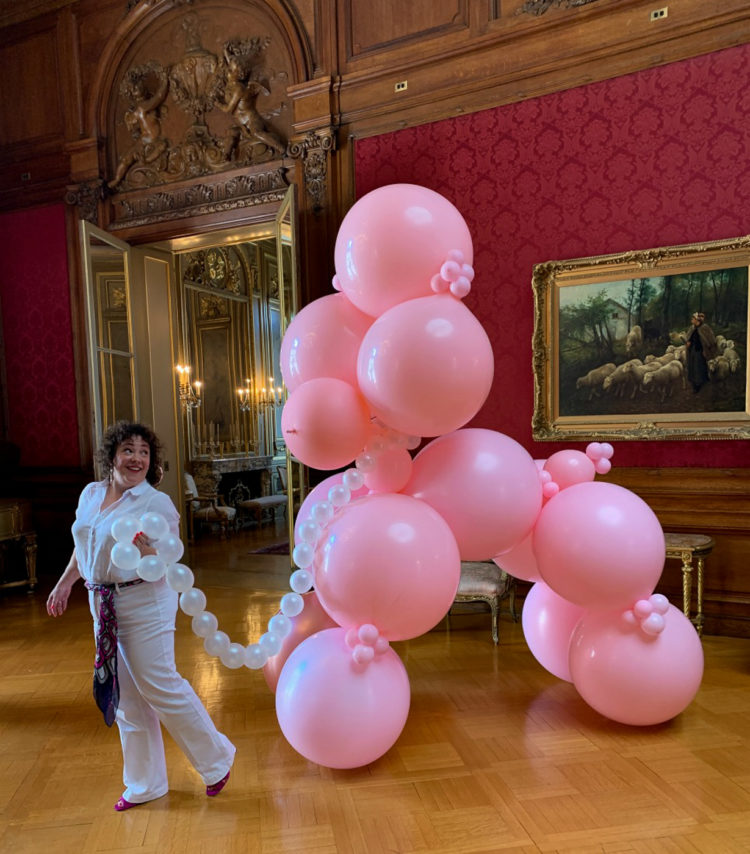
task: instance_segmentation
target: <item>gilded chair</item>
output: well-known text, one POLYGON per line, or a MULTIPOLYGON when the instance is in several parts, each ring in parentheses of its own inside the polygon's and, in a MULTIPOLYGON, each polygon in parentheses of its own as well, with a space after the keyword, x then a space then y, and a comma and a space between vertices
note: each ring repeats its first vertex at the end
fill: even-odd
POLYGON ((463 561, 461 565, 461 571, 460 580, 454 603, 484 602, 490 607, 492 619, 492 637, 495 644, 499 643, 498 626, 500 603, 508 597, 511 616, 516 620, 515 603, 516 579, 509 575, 492 561, 484 562, 463 561))
POLYGON ((192 475, 186 472, 184 476, 185 498, 187 517, 189 542, 193 542, 195 537, 195 529, 198 524, 206 525, 212 528, 215 524, 219 526, 220 535, 222 539, 226 538, 230 525, 234 526, 237 512, 235 508, 226 506, 220 496, 205 496, 199 494, 195 481, 192 475))

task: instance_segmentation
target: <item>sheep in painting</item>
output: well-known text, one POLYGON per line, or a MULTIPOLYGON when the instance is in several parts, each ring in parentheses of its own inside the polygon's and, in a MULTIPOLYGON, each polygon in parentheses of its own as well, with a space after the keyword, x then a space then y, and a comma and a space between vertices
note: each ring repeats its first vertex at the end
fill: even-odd
POLYGON ((679 382, 684 386, 684 372, 682 364, 678 361, 673 360, 669 364, 663 365, 656 370, 646 374, 643 379, 643 386, 645 390, 655 389, 659 393, 662 404, 667 397, 672 395, 675 384, 679 382))
POLYGON ((598 396, 603 383, 610 374, 615 371, 616 367, 615 363, 608 363, 589 371, 585 376, 577 378, 576 385, 576 389, 589 389, 588 401, 592 400, 595 395, 598 396))
POLYGON ((641 327, 639 325, 635 325, 626 335, 625 344, 625 349, 628 356, 632 357, 641 349, 643 342, 643 335, 641 327))
POLYGON ((631 399, 635 397, 638 391, 645 392, 649 390, 644 386, 644 379, 646 375, 657 370, 661 367, 660 363, 655 361, 648 364, 642 365, 628 364, 624 372, 629 376, 632 384, 631 399))
POLYGON ((729 365, 730 372, 733 373, 740 369, 741 364, 741 360, 739 355, 734 347, 727 347, 722 354, 727 361, 729 365))
POLYGON ((729 362, 725 356, 719 356, 708 361, 708 369, 709 377, 712 382, 722 382, 727 379, 731 372, 729 362))

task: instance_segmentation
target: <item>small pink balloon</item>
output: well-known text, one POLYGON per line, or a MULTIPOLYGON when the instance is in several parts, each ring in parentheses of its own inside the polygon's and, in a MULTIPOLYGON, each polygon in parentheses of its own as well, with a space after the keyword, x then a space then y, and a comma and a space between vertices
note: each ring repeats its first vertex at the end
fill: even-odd
POLYGON ((552 454, 544 464, 544 470, 550 473, 552 479, 558 486, 560 490, 564 489, 574 484, 584 482, 593 481, 596 473, 594 463, 584 452, 567 449, 552 454))
POLYGON ((638 726, 654 725, 669 720, 684 711, 696 695, 702 679, 704 660, 701 643, 693 624, 671 604, 664 618, 664 630, 655 635, 649 635, 638 625, 629 624, 618 615, 611 612, 588 612, 578 624, 571 639, 569 663, 574 685, 584 700, 601 714, 620 723, 638 726))
POLYGON ((493 561, 502 569, 515 578, 531 582, 537 582, 541 581, 536 559, 533 549, 533 530, 522 541, 512 548, 493 557, 493 561))
POLYGON ((522 625, 525 638, 530 650, 538 662, 553 675, 568 682, 572 681, 568 660, 569 647, 573 630, 586 612, 584 608, 562 599, 543 582, 538 582, 532 586, 524 601, 522 616, 522 625))
MULTIPOLYGON (((317 503, 328 500, 328 494, 331 488, 342 484, 345 472, 338 472, 329 476, 312 488, 303 501, 297 513, 295 521, 295 542, 299 542, 299 529, 302 523, 309 519, 312 507, 317 503)), ((366 485, 352 492, 351 493, 351 501, 355 500, 369 493, 368 487, 366 485)))
POLYGON ((392 428, 407 435, 437 436, 459 428, 475 416, 486 400, 493 380, 494 362, 491 344, 481 324, 466 306, 448 293, 403 302, 381 315, 365 334, 359 353, 357 370, 359 386, 373 413, 392 428))
POLYGON ((343 467, 352 461, 364 446, 370 433, 370 415, 365 401, 353 386, 339 379, 327 377, 308 380, 296 388, 287 399, 282 412, 281 426, 283 435, 290 452, 305 464, 315 469, 328 470, 343 467))
POLYGON ((308 380, 320 377, 334 377, 356 386, 356 367, 358 351, 363 337, 372 322, 372 317, 361 312, 342 294, 330 294, 308 304, 292 319, 282 340, 280 358, 280 370, 289 393, 308 380))
POLYGON ((302 595, 304 606, 302 612, 296 616, 289 618, 292 625, 292 631, 283 640, 279 653, 269 659, 262 669, 267 684, 271 691, 275 692, 281 670, 292 651, 304 640, 320 630, 339 627, 322 608, 314 590, 302 595))
POLYGON ((365 474, 364 478, 366 486, 373 492, 400 492, 409 480, 412 470, 412 457, 405 448, 389 448, 375 455, 375 466, 373 470, 365 474))
POLYGON ((514 440, 499 432, 478 428, 465 428, 435 439, 423 448, 414 459, 411 479, 402 491, 429 504, 445 519, 456 537, 462 560, 487 560, 518 545, 530 532, 541 510, 542 490, 536 465, 526 450, 514 440))
POLYGON ((460 577, 460 559, 455 539, 444 519, 427 504, 407 495, 384 493, 366 496, 341 509, 327 526, 325 539, 319 543, 314 560, 314 583, 321 605, 338 624, 347 627, 373 624, 387 640, 401 640, 421 635, 436 625, 445 615, 453 602, 460 577))
POLYGON ((410 184, 393 184, 376 189, 359 199, 347 213, 340 226, 335 246, 335 266, 342 290, 356 307, 375 318, 399 303, 430 294, 432 277, 439 272, 451 250, 460 250, 469 265, 473 260, 472 240, 466 223, 458 210, 443 196, 422 186, 410 184))
POLYGON ((594 609, 627 608, 640 599, 648 599, 659 579, 665 560, 665 540, 659 521, 649 506, 637 495, 615 484, 595 481, 575 484, 563 490, 543 507, 534 529, 533 547, 542 579, 561 597, 582 606, 594 609))
MULTIPOLYGON (((293 748, 310 761, 329 768, 355 768, 374 762, 391 748, 403 730, 408 714, 410 702, 409 680, 402 662, 391 648, 362 666, 353 661, 353 651, 345 642, 345 629, 323 630, 303 641, 290 655, 280 675, 276 693, 276 713, 281 730, 293 748)), ((364 647, 373 654, 373 647, 364 647)))

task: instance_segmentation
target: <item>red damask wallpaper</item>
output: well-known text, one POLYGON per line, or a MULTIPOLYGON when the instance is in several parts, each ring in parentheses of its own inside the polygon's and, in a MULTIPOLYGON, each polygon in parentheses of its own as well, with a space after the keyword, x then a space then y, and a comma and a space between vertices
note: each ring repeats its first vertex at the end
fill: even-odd
POLYGON ((3 321, 9 418, 9 439, 21 446, 21 466, 79 466, 79 454, 66 241, 65 214, 62 204, 0 215, 0 236, 3 248, 0 254, 0 303, 3 321))
MULTIPOLYGON (((731 237, 750 233, 750 46, 745 45, 703 57, 519 103, 364 140, 356 143, 356 179, 358 196, 387 183, 406 182, 427 186, 448 198, 463 213, 474 239, 476 279, 467 303, 482 322, 492 341, 496 362, 495 382, 489 400, 472 424, 501 431, 521 442, 536 457, 545 457, 566 444, 532 443, 533 383, 530 342, 533 330, 532 266, 540 262, 731 237)), ((619 465, 740 467, 750 465, 750 441, 692 442, 618 442, 614 462, 619 465)))

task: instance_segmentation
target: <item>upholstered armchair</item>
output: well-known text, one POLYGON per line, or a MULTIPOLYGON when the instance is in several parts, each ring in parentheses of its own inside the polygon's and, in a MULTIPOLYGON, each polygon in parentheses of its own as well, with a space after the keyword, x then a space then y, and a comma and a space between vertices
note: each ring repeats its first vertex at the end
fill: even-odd
POLYGON ((208 526, 219 525, 221 539, 226 538, 230 524, 234 526, 237 509, 225 505, 220 496, 204 496, 199 494, 195 481, 192 475, 186 472, 184 476, 185 498, 187 517, 189 542, 193 542, 195 537, 195 528, 197 524, 210 525, 208 526))
POLYGON ((498 620, 500 603, 508 597, 510 613, 516 621, 515 604, 516 579, 510 576, 493 562, 481 562, 463 561, 461 565, 461 572, 459 586, 454 601, 458 603, 471 602, 484 602, 490 607, 492 618, 492 637, 495 644, 499 643, 498 628, 498 620))

